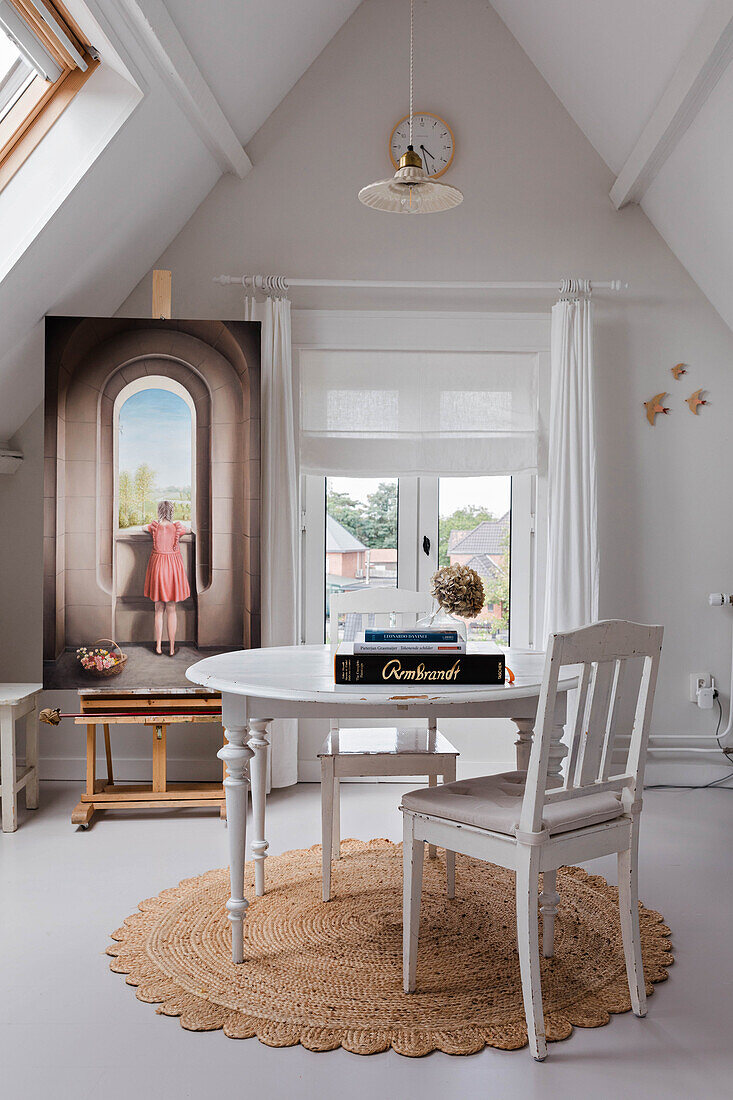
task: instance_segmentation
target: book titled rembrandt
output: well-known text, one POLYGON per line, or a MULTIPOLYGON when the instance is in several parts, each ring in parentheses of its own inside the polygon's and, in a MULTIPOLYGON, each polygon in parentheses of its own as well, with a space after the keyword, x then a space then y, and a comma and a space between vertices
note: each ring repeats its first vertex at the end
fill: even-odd
POLYGON ((500 653, 433 654, 427 655, 397 654, 359 654, 337 651, 334 660, 334 675, 336 684, 405 685, 420 685, 447 686, 459 684, 499 685, 504 683, 505 675, 504 655, 500 653))

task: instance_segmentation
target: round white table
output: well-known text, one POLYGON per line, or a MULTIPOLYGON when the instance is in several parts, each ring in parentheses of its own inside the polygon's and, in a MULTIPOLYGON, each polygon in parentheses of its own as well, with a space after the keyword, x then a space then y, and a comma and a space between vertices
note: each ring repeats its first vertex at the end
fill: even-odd
MULTIPOLYGON (((454 685, 427 689, 336 685, 333 676, 333 649, 323 644, 230 652, 206 658, 186 670, 187 679, 221 693, 223 722, 228 743, 217 754, 226 764, 227 776, 224 782, 227 809, 231 895, 227 907, 232 928, 232 961, 243 962, 243 923, 248 903, 244 896, 247 797, 251 780, 253 809, 251 849, 255 865, 255 895, 265 894, 264 866, 268 845, 265 835, 266 776, 269 722, 278 718, 404 718, 478 718, 501 717, 512 719, 518 730, 516 746, 517 768, 526 771, 544 666, 544 653, 507 649, 505 662, 515 675, 515 683, 498 686, 454 685)), ((560 681, 547 777, 559 781, 566 748, 561 742, 566 718, 566 694, 577 682, 571 674, 560 681)), ((482 650, 480 644, 471 647, 473 652, 482 650)))

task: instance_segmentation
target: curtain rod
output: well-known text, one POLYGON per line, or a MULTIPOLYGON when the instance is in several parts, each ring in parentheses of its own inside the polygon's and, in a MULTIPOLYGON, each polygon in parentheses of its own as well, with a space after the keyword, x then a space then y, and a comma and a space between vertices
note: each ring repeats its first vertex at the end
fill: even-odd
POLYGON ((305 286, 358 288, 373 288, 457 290, 532 290, 557 292, 562 294, 589 293, 593 290, 608 290, 617 292, 628 288, 629 284, 620 280, 596 281, 577 279, 565 279, 554 282, 480 282, 413 281, 311 278, 293 278, 271 275, 244 275, 240 276, 218 275, 212 280, 219 285, 239 284, 243 287, 274 293, 285 293, 290 287, 305 286))

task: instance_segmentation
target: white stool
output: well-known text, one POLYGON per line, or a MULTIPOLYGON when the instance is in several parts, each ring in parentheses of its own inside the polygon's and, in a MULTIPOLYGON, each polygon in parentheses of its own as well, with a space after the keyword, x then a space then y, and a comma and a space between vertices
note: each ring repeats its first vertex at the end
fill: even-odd
POLYGON ((26 790, 26 808, 37 809, 39 802, 38 757, 38 725, 36 711, 36 694, 43 689, 41 684, 6 683, 0 685, 0 794, 2 801, 2 832, 11 832, 17 830, 17 794, 24 786, 26 790), (16 720, 26 716, 26 742, 25 767, 19 769, 16 762, 16 720))

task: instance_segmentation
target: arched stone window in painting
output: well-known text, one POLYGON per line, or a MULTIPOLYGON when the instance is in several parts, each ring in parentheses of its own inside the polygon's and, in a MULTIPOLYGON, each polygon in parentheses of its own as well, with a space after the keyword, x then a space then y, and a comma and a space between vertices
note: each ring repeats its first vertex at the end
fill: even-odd
POLYGON ((174 519, 195 528, 196 413, 194 404, 187 390, 175 381, 161 377, 151 377, 131 383, 116 397, 114 415, 115 453, 115 511, 118 532, 147 524, 157 516, 157 503, 168 498, 174 505, 174 519))
POLYGON ((149 375, 126 385, 115 398, 113 414, 114 480, 113 513, 114 545, 113 587, 115 633, 131 642, 146 642, 150 633, 150 605, 143 595, 144 580, 151 549, 151 537, 145 526, 157 518, 158 503, 165 499, 173 503, 173 520, 184 523, 186 530, 179 543, 191 592, 190 597, 178 606, 178 638, 182 644, 195 644, 197 638, 196 621, 197 593, 196 566, 196 410, 191 395, 185 387, 171 378, 149 375))

